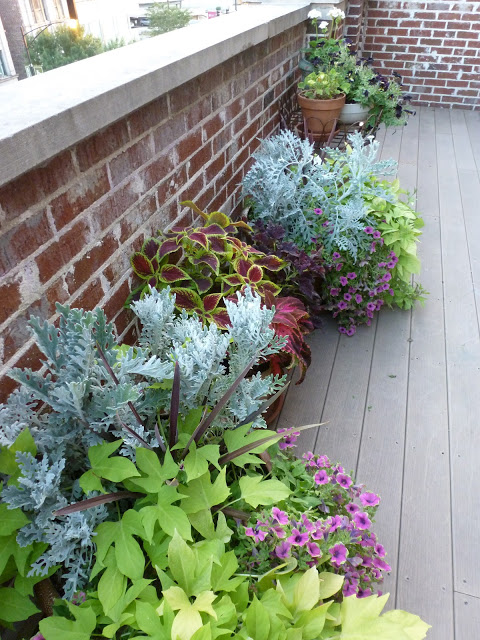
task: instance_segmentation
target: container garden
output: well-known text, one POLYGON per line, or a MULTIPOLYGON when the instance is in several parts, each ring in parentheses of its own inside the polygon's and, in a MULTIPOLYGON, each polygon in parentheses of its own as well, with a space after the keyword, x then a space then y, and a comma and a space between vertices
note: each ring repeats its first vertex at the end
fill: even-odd
POLYGON ((346 103, 342 108, 339 117, 339 121, 344 124, 352 124, 360 122, 365 122, 368 118, 370 110, 370 105, 365 106, 355 102, 353 103, 346 103))
POLYGON ((345 94, 341 94, 329 99, 313 99, 305 97, 300 91, 297 97, 300 108, 308 131, 312 133, 314 138, 320 140, 329 136, 338 121, 342 108, 345 104, 345 94))

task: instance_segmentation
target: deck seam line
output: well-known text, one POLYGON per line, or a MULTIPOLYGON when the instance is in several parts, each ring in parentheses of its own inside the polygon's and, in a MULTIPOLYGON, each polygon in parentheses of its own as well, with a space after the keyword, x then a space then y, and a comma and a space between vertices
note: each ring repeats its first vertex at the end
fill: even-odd
MULTIPOLYGON (((438 208, 439 206, 439 226, 440 256, 442 280, 443 320, 444 332, 444 346, 445 368, 446 392, 447 418, 448 446, 449 478, 450 501, 449 499, 450 517, 451 555, 451 564, 452 570, 451 574, 452 586, 452 610, 453 640, 456 640, 456 619, 454 590, 455 584, 454 530, 453 523, 453 486, 452 463, 452 439, 450 419, 451 419, 451 412, 449 390, 449 364, 447 344, 446 309, 444 254, 442 227, 442 209, 440 195, 440 185, 439 166, 437 161, 438 208)), ((455 159, 456 159, 452 130, 450 125, 450 137, 455 159)), ((437 142, 436 133, 435 138, 436 153, 438 153, 437 142)), ((458 169, 457 171, 457 181, 458 179, 458 169)), ((459 191, 460 185, 458 181, 459 191)))
POLYGON ((480 596, 476 596, 472 594, 467 593, 460 591, 458 591, 454 590, 454 594, 457 594, 469 597, 480 601, 480 596))
MULTIPOLYGON (((335 348, 335 352, 329 377, 325 394, 320 415, 319 420, 320 423, 324 422, 323 416, 328 395, 331 384, 334 369, 340 341, 340 334, 341 333, 337 332, 337 343, 335 348)), ((316 453, 318 441, 320 434, 321 429, 317 429, 317 431, 314 442, 313 447, 313 452, 316 453)))

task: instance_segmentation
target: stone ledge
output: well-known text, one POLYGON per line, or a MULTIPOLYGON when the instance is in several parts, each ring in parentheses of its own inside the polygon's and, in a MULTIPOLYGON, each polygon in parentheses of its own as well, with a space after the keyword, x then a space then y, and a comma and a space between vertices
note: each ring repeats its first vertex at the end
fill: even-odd
POLYGON ((245 50, 305 21, 311 2, 300 2, 293 5, 264 5, 252 6, 201 24, 191 26, 112 51, 3 87, 0 91, 0 186, 10 181, 142 106, 245 50))

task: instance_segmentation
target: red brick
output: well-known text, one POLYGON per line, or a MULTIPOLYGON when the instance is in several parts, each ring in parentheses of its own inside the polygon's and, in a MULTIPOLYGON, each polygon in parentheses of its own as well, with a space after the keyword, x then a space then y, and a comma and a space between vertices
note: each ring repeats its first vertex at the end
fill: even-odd
POLYGON ((452 30, 458 30, 463 29, 467 30, 471 28, 471 23, 468 21, 449 21, 446 26, 447 29, 452 30))
POLYGON ((190 159, 187 164, 187 178, 190 179, 208 163, 212 156, 212 145, 210 141, 206 144, 204 143, 197 153, 194 154, 190 159))
POLYGON ((122 245, 126 243, 131 236, 135 234, 138 230, 143 227, 155 212, 157 208, 156 200, 154 194, 151 194, 144 198, 127 216, 123 218, 120 224, 121 231, 120 238, 120 242, 122 245))
MULTIPOLYGON (((235 137, 239 132, 245 128, 249 121, 248 113, 245 109, 232 123, 232 133, 235 137)), ((261 108, 257 110, 257 114, 261 112, 261 108)))
POLYGON ((135 325, 132 325, 124 335, 120 334, 119 335, 119 339, 123 344, 127 344, 132 346, 136 344, 138 340, 138 338, 135 325))
POLYGON ((159 185, 156 192, 158 200, 159 207, 162 208, 164 203, 171 198, 175 196, 179 187, 187 182, 186 168, 185 165, 179 168, 175 174, 174 179, 169 180, 169 179, 162 181, 159 185))
POLYGON ((226 64, 220 64, 201 75, 199 79, 200 91, 200 95, 204 95, 212 93, 217 86, 225 81, 230 75, 230 71, 226 64))
POLYGON ((180 163, 184 161, 191 156, 201 147, 202 143, 202 134, 200 128, 195 131, 190 131, 179 143, 177 148, 178 150, 178 157, 180 163))
POLYGON ((163 95, 139 109, 138 109, 128 116, 128 122, 132 139, 139 137, 151 128, 158 126, 160 123, 168 118, 168 105, 166 95, 163 95))
POLYGON ((217 113, 204 123, 202 128, 203 134, 203 138, 204 142, 212 138, 215 134, 221 130, 224 124, 225 118, 225 113, 217 113))
POLYGON ((100 280, 96 279, 93 283, 90 283, 86 290, 76 298, 72 298, 72 306, 76 308, 81 308, 85 310, 93 310, 100 302, 104 295, 100 280))
MULTIPOLYGON (((178 195, 178 201, 182 202, 186 200, 191 200, 197 203, 198 199, 198 195, 203 191, 205 184, 204 178, 201 173, 194 181, 183 187, 180 191, 178 195)), ((216 184, 212 181, 206 185, 211 184, 214 188, 216 184)))
POLYGON ((0 298, 3 302, 0 306, 0 325, 4 322, 14 313, 18 310, 21 304, 21 297, 19 287, 19 282, 11 282, 2 284, 0 287, 0 298))
POLYGON ((225 156, 222 152, 222 154, 214 160, 206 167, 205 172, 205 178, 207 185, 211 182, 216 180, 221 173, 225 167, 225 156))
POLYGON ((43 284, 49 280, 77 255, 81 252, 89 240, 89 231, 88 226, 85 221, 81 220, 68 231, 56 242, 47 247, 42 253, 37 256, 36 261, 39 271, 40 282, 43 284))
POLYGON ((469 38, 473 38, 474 36, 471 31, 457 31, 456 37, 461 39, 468 40, 469 38))
POLYGON ((90 174, 84 175, 67 191, 56 198, 51 203, 51 209, 57 230, 61 229, 103 196, 107 193, 110 188, 106 169, 103 165, 90 174))
POLYGON ((143 181, 143 191, 145 192, 150 190, 153 186, 157 185, 169 175, 175 168, 175 159, 172 153, 168 153, 168 152, 157 158, 147 166, 139 171, 139 176, 143 181))
POLYGON ((131 146, 118 156, 109 161, 112 184, 117 185, 143 165, 147 163, 152 157, 152 148, 153 144, 150 136, 147 136, 131 146))
POLYGON ((21 223, 2 236, 3 259, 1 261, 2 272, 1 275, 35 252, 43 244, 52 238, 53 234, 48 221, 46 211, 41 211, 21 223))
POLYGON ((76 148, 76 154, 78 161, 80 170, 84 172, 106 158, 119 150, 129 142, 129 135, 126 120, 120 120, 102 131, 79 143, 76 148))
POLYGON ((185 118, 187 130, 189 130, 193 128, 203 120, 205 120, 211 113, 211 100, 209 96, 201 99, 191 106, 185 114, 185 118))
POLYGON ((100 244, 94 246, 73 265, 73 275, 69 273, 67 278, 72 279, 72 284, 68 287, 71 289, 79 289, 103 264, 107 262, 119 246, 118 241, 111 232, 108 235, 101 239, 100 244))
POLYGON ((39 204, 44 199, 75 178, 76 174, 72 159, 71 152, 67 151, 57 156, 43 166, 29 172, 0 188, 0 206, 5 212, 7 219, 12 219, 20 215, 29 209, 39 204))
POLYGON ((187 132, 186 120, 185 119, 185 114, 181 113, 182 114, 177 114, 153 131, 153 137, 155 153, 161 152, 175 142, 178 142, 183 135, 187 132))
POLYGON ((186 108, 190 107, 192 103, 198 99, 200 94, 200 85, 199 78, 196 78, 188 82, 173 90, 168 94, 170 115, 173 116, 177 114, 186 108))
POLYGON ((107 302, 103 306, 106 315, 108 320, 110 321, 121 311, 126 300, 130 292, 128 281, 124 281, 120 286, 114 293, 110 293, 107 302))
POLYGON ((132 311, 126 309, 122 309, 115 318, 114 323, 117 335, 119 336, 123 334, 123 333, 128 327, 134 318, 135 317, 132 311))

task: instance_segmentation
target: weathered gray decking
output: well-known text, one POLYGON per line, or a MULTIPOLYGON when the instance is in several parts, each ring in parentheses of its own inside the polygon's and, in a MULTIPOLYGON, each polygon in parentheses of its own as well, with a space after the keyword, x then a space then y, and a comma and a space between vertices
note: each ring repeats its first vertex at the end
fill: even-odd
POLYGON ((479 323, 480 290, 480 113, 421 108, 405 129, 381 134, 382 158, 392 157, 399 162, 398 173, 402 186, 417 191, 417 209, 424 214, 425 226, 419 249, 422 264, 421 283, 430 293, 426 305, 408 312, 382 310, 375 325, 362 328, 352 339, 338 334, 334 322, 325 321, 325 327, 310 338, 314 359, 303 385, 291 387, 278 426, 289 426, 329 420, 328 426, 301 435, 299 453, 309 449, 326 454, 355 472, 356 480, 382 496, 375 529, 388 554, 393 570, 383 589, 391 593, 390 605, 419 614, 432 625, 427 640, 480 640, 480 346, 479 323))

